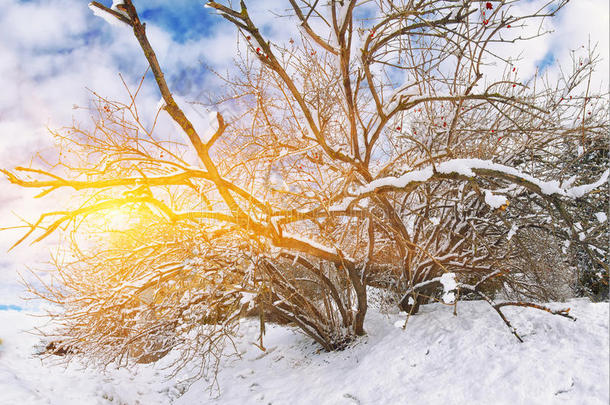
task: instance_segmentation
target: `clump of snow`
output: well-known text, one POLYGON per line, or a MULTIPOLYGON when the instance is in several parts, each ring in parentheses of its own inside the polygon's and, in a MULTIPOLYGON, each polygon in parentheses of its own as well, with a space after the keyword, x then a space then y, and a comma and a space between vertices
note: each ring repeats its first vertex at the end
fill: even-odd
MULTIPOLYGON (((557 180, 545 181, 540 180, 513 167, 495 163, 489 160, 473 159, 453 159, 439 164, 435 169, 440 173, 449 174, 454 173, 470 177, 475 177, 474 169, 486 169, 491 170, 520 178, 539 187, 542 193, 546 195, 551 195, 555 194, 574 198, 578 198, 583 196, 598 187, 606 183, 610 175, 610 169, 606 170, 596 182, 575 187, 569 188, 562 188, 557 180)), ((432 177, 433 173, 432 168, 427 168, 407 173, 399 177, 388 177, 377 179, 364 186, 359 187, 359 194, 369 193, 385 186, 389 186, 397 188, 402 188, 411 183, 418 182, 424 182, 432 177)))
POLYGON ((443 294, 442 298, 445 303, 449 304, 454 303, 455 299, 455 291, 457 287, 457 283, 455 279, 455 273, 448 272, 450 273, 444 273, 440 278, 440 282, 443 287, 443 294))
POLYGON ((207 114, 207 120, 208 126, 206 130, 202 133, 200 133, 201 137, 204 142, 208 142, 216 132, 218 129, 218 124, 217 117, 219 112, 213 110, 209 110, 207 114))
MULTIPOLYGON (((108 12, 97 7, 91 3, 87 6, 93 11, 94 15, 104 19, 105 21, 114 26, 130 26, 124 22, 120 20, 115 16, 108 12)), ((115 10, 120 13, 126 15, 125 11, 115 10)), ((116 6, 113 2, 113 7, 117 7, 116 6)), ((119 3, 123 5, 123 2, 119 3)))
MULTIPOLYGON (((477 159, 456 159, 444 162, 439 165, 438 171, 442 173, 454 173, 461 174, 467 176, 474 176, 475 174, 472 170, 473 163, 479 163, 477 159)), ((484 162, 483 160, 479 162, 484 162)))
POLYGON ((362 208, 365 208, 369 206, 370 201, 368 197, 363 199, 362 198, 359 202, 358 200, 358 206, 362 208))
POLYGON ((156 106, 156 110, 158 111, 164 108, 165 108, 166 104, 164 99, 162 97, 157 104, 156 106))
POLYGON ((494 163, 488 160, 474 159, 455 159, 441 163, 436 170, 442 173, 456 173, 471 177, 474 176, 473 169, 489 169, 519 177, 527 181, 540 187, 543 194, 550 195, 556 194, 576 198, 581 197, 596 188, 606 183, 610 174, 610 170, 606 170, 596 182, 567 189, 561 188, 558 181, 554 180, 548 181, 543 181, 535 178, 512 167, 494 163))
POLYGON ((364 194, 373 191, 378 188, 385 186, 391 186, 399 188, 404 187, 412 182, 423 182, 429 179, 433 174, 432 168, 425 168, 427 169, 413 171, 405 174, 397 178, 395 177, 388 177, 375 180, 364 186, 359 187, 358 194, 364 194))
POLYGON ((563 181, 563 186, 564 188, 568 188, 576 181, 577 177, 575 174, 574 176, 572 176, 564 182, 563 181))
POLYGON ((583 196, 596 188, 601 186, 605 184, 608 180, 610 174, 610 170, 607 169, 597 181, 593 183, 574 187, 567 190, 567 195, 573 198, 578 198, 583 196))
POLYGON ((350 197, 344 199, 341 203, 341 204, 334 205, 328 208, 329 213, 330 212, 339 212, 347 210, 349 207, 349 205, 354 199, 350 197))
POLYGON ((513 224, 507 235, 507 240, 509 240, 510 241, 514 235, 515 235, 519 228, 516 224, 513 224))
POLYGON ((126 4, 124 2, 124 0, 113 0, 113 5, 112 3, 111 9, 127 17, 129 17, 126 11, 125 11, 121 8, 118 7, 118 6, 126 4))
POLYGON ((484 191, 485 197, 485 202, 492 208, 496 209, 507 204, 507 200, 505 196, 497 195, 493 194, 490 190, 486 190, 484 191))
POLYGON ((254 300, 258 294, 246 292, 241 292, 241 296, 240 303, 243 305, 247 304, 247 309, 250 309, 254 304, 254 300))
POLYGON ((281 173, 275 170, 272 170, 269 175, 269 185, 271 190, 278 191, 286 191, 288 190, 288 186, 286 182, 285 182, 281 173))
POLYGON ((598 212, 594 214, 597 220, 601 223, 603 223, 607 221, 607 217, 606 213, 602 212, 598 212))

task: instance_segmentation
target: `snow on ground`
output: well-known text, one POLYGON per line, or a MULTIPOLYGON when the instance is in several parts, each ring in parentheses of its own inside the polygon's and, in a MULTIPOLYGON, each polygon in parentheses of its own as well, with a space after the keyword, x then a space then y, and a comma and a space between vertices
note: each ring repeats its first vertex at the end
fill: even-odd
POLYGON ((0 379, 0 405, 159 405, 167 404, 179 395, 176 386, 162 377, 162 372, 151 367, 141 367, 136 375, 124 369, 111 369, 105 374, 84 367, 74 362, 67 367, 57 361, 62 359, 54 355, 43 360, 34 354, 39 348, 40 337, 29 333, 33 327, 44 324, 44 320, 18 311, 0 311, 0 379))
POLYGON ((21 333, 19 329, 29 328, 41 321, 15 311, 0 311, 0 336, 4 341, 0 358, 0 404, 174 404, 178 405, 211 404, 233 405, 252 404, 361 404, 579 404, 609 404, 609 305, 580 299, 564 304, 551 304, 555 308, 570 306, 577 322, 531 309, 510 308, 505 311, 526 342, 519 343, 489 306, 482 302, 462 302, 458 304, 458 317, 452 315, 453 306, 434 304, 422 307, 421 313, 411 317, 405 330, 393 326, 405 320, 403 315, 383 315, 374 310, 370 311, 366 325, 368 335, 341 352, 325 353, 305 337, 290 329, 269 325, 264 341, 267 351, 263 353, 251 343, 257 336, 257 322, 249 319, 243 322, 237 346, 243 353, 241 358, 228 358, 218 376, 221 392, 218 398, 210 398, 205 381, 196 382, 183 396, 176 398, 181 386, 177 379, 163 381, 164 372, 157 366, 140 367, 135 374, 124 370, 109 370, 106 375, 90 370, 81 371, 74 363, 66 368, 30 357, 37 337, 21 333))

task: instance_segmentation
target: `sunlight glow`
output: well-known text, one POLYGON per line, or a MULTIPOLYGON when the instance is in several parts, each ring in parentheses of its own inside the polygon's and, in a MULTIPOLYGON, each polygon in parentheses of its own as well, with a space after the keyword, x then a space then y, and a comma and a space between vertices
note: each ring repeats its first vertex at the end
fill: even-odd
POLYGON ((118 206, 118 207, 104 211, 102 215, 103 216, 102 221, 103 221, 101 229, 104 231, 113 232, 120 232, 125 231, 132 227, 136 223, 138 222, 137 208, 130 206, 118 206))

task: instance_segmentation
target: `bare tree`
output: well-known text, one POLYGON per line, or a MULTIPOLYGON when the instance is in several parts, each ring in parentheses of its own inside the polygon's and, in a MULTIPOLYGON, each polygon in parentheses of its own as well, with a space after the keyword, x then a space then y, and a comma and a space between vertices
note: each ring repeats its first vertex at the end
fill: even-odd
POLYGON ((471 295, 487 300, 510 327, 501 309, 508 305, 530 306, 568 317, 568 310, 556 311, 520 299, 548 297, 539 291, 547 280, 528 268, 540 252, 555 254, 567 240, 598 265, 608 279, 607 247, 595 240, 604 227, 592 226, 594 213, 573 208, 574 200, 586 203, 600 197, 607 205, 607 193, 597 193, 609 178, 604 166, 587 173, 575 173, 575 163, 565 161, 565 150, 577 146, 607 150, 608 114, 587 114, 592 108, 607 111, 607 98, 581 91, 597 60, 576 61, 558 84, 537 75, 526 82, 519 82, 513 59, 503 57, 499 47, 523 40, 516 28, 541 23, 564 7, 566 0, 550 1, 529 15, 514 15, 513 2, 443 1, 289 1, 291 19, 302 28, 300 38, 272 44, 251 18, 244 1, 236 8, 212 0, 206 4, 235 26, 248 51, 237 63, 238 74, 225 76, 226 95, 206 102, 231 113, 229 120, 217 113, 217 129, 211 134, 198 133, 170 90, 134 4, 128 0, 114 11, 94 1, 90 6, 132 27, 164 100, 164 109, 179 126, 191 143, 165 142, 139 118, 135 91, 128 105, 98 98, 96 126, 91 132, 77 126, 55 133, 66 156, 54 169, 26 168, 3 171, 12 183, 42 190, 41 196, 72 187, 82 197, 76 206, 42 214, 23 237, 38 241, 63 227, 74 260, 56 262, 61 283, 40 294, 65 308, 57 317, 68 343, 106 362, 132 357, 144 361, 155 360, 173 348, 207 359, 220 357, 221 343, 230 340, 240 314, 257 314, 261 320, 261 349, 265 320, 294 324, 327 350, 340 349, 364 332, 368 285, 394 293, 400 308, 411 314, 432 298, 451 303, 471 295), (119 210, 129 218, 125 229, 105 230, 90 243, 82 238, 100 229, 99 216, 119 210), (516 292, 518 299, 496 303, 494 291, 516 292), (498 64, 505 72, 495 79, 498 64))

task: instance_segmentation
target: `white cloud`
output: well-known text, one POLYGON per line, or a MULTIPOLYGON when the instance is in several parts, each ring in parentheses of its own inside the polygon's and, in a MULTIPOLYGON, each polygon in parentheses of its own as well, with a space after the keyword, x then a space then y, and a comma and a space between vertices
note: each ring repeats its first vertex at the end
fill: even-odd
POLYGON ((597 44, 597 51, 602 59, 595 74, 595 82, 599 85, 604 84, 607 90, 610 67, 609 61, 610 13, 608 1, 590 0, 571 1, 559 15, 556 24, 556 31, 550 39, 550 46, 560 65, 567 66, 570 62, 570 51, 577 49, 584 57, 584 47, 597 44))
POLYGON ((82 3, 72 0, 62 0, 50 2, 38 3, 31 2, 25 3, 19 3, 4 0, 2 4, 2 22, 0 30, 3 41, 9 41, 24 49, 31 48, 40 49, 69 46, 83 40, 79 37, 86 26, 86 16, 80 11, 82 3))

